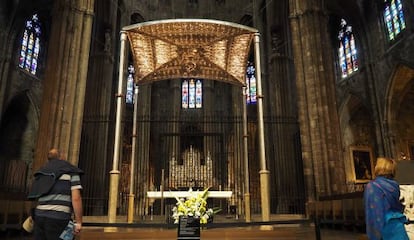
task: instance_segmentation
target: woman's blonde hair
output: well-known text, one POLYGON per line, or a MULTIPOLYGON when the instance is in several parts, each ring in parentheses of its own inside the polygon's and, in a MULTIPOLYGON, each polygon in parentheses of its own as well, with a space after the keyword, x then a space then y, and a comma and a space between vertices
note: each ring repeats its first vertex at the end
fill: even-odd
POLYGON ((396 169, 396 163, 394 159, 383 157, 378 157, 377 160, 374 171, 376 177, 377 176, 382 176, 390 178, 394 178, 395 177, 396 169))

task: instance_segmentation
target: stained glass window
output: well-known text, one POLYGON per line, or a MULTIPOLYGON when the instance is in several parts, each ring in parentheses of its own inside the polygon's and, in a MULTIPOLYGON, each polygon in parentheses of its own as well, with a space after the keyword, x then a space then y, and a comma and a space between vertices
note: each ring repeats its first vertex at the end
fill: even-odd
POLYGON ((344 19, 342 19, 340 24, 341 28, 338 35, 339 42, 338 55, 339 61, 339 65, 341 69, 341 73, 342 79, 357 71, 359 66, 357 55, 357 51, 355 43, 355 39, 352 30, 352 26, 348 25, 344 19))
POLYGON ((385 5, 384 12, 384 19, 388 34, 389 41, 390 40, 394 40, 397 35, 403 30, 407 27, 406 26, 404 18, 403 7, 401 1, 402 0, 384 0, 385 5))
POLYGON ((181 87, 182 92, 181 96, 182 104, 182 108, 185 109, 197 109, 202 108, 203 95, 202 88, 202 82, 201 80, 189 79, 184 79, 182 82, 182 89, 181 87))
POLYGON ((36 74, 38 66, 38 61, 40 48, 41 25, 37 15, 38 14, 34 14, 30 20, 26 21, 26 25, 21 41, 21 48, 20 53, 19 62, 18 66, 21 68, 34 75, 36 74))
POLYGON ((127 84, 126 97, 126 103, 130 104, 134 103, 134 76, 135 70, 133 66, 134 65, 129 65, 128 68, 127 84))
POLYGON ((202 84, 200 80, 197 80, 196 83, 195 89, 196 93, 195 95, 196 101, 195 99, 196 108, 201 108, 202 106, 202 84))
POLYGON ((257 97, 256 92, 257 90, 255 74, 255 68, 252 62, 248 62, 246 73, 247 101, 248 104, 256 103, 257 101, 257 97))

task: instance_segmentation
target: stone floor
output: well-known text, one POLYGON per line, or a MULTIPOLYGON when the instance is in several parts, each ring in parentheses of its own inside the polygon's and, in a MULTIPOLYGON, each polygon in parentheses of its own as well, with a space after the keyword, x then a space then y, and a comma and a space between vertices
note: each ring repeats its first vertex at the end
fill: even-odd
MULTIPOLYGON (((275 239, 286 240, 361 240, 365 239, 362 234, 358 233, 341 230, 325 229, 321 229, 321 234, 319 239, 318 239, 313 231, 303 230, 290 228, 290 229, 277 228, 273 229, 264 229, 247 227, 239 228, 233 227, 233 228, 202 230, 200 240, 273 240, 275 239)), ((82 229, 82 234, 75 239, 80 240, 108 240, 112 239, 121 240, 133 239, 140 240, 158 240, 177 239, 177 231, 174 229, 167 229, 117 228, 106 228, 86 227, 82 229)), ((0 233, 0 239, 9 240, 27 240, 32 239, 31 235, 18 232, 9 233, 8 235, 0 233)))
MULTIPOLYGON (((358 232, 348 230, 327 228, 329 227, 316 228, 313 222, 301 218, 302 217, 287 216, 273 216, 270 222, 265 224, 255 221, 251 223, 247 223, 226 217, 214 219, 214 223, 201 230, 201 240, 269 240, 273 239, 292 240, 363 240, 363 234, 358 232)), ((111 224, 107 223, 107 217, 85 217, 82 232, 76 239, 79 240, 106 240, 112 239, 123 240, 132 239, 143 240, 141 239, 151 240, 160 239, 158 240, 177 239, 177 229, 176 225, 169 225, 163 224, 164 219, 153 218, 131 224, 127 224, 124 217, 119 217, 116 224, 111 224)), ((20 240, 27 240, 32 239, 31 235, 17 230, 5 232, 0 231, 0 239, 20 240)))

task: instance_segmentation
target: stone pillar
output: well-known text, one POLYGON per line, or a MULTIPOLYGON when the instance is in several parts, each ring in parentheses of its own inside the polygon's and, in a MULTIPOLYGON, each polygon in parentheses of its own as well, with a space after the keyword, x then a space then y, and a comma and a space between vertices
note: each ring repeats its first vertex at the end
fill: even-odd
POLYGON ((335 77, 333 69, 332 48, 329 40, 327 26, 327 16, 324 11, 322 1, 307 1, 289 1, 290 21, 292 35, 293 49, 296 78, 296 84, 298 96, 298 107, 302 146, 302 155, 304 167, 305 181, 308 200, 312 200, 321 196, 344 191, 345 181, 344 166, 340 143, 340 129, 335 96, 335 77))
POLYGON ((297 122, 296 107, 296 95, 293 70, 294 68, 292 61, 289 29, 288 2, 282 2, 268 1, 266 9, 267 33, 267 53, 269 62, 268 67, 268 86, 264 91, 265 96, 268 101, 269 123, 266 129, 268 138, 266 144, 269 155, 269 169, 272 173, 270 177, 271 187, 271 210, 277 212, 289 212, 299 204, 297 201, 292 201, 292 199, 300 199, 303 195, 303 182, 300 181, 301 177, 291 177, 304 175, 301 166, 303 165, 297 161, 299 157, 297 153, 299 145, 295 140, 299 129, 297 122))
POLYGON ((79 162, 79 166, 87 173, 83 176, 82 181, 88 183, 88 191, 83 192, 84 196, 93 199, 102 199, 102 201, 96 202, 90 205, 85 200, 85 210, 92 215, 104 215, 108 189, 108 183, 100 176, 106 176, 112 162, 114 122, 114 108, 115 104, 114 97, 115 87, 113 83, 115 63, 114 54, 119 51, 119 33, 108 26, 108 23, 112 23, 116 21, 115 14, 110 12, 103 6, 95 8, 94 19, 104 19, 108 22, 98 21, 94 21, 93 28, 97 29, 92 40, 89 60, 88 73, 88 79, 86 90, 84 112, 84 119, 82 129, 82 135, 79 162))
POLYGON ((78 158, 81 134, 88 63, 94 7, 94 0, 68 1, 56 1, 53 10, 53 22, 51 32, 50 43, 48 51, 47 64, 44 81, 44 88, 42 100, 38 139, 35 154, 35 161, 32 167, 36 170, 45 162, 48 150, 52 147, 57 147, 67 156, 69 161, 74 164, 78 164, 78 158))

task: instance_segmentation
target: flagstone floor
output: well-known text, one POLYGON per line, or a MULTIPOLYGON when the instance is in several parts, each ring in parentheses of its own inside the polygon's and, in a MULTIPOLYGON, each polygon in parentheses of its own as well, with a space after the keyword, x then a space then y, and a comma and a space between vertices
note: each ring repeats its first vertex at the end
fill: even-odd
MULTIPOLYGON (((287 228, 260 229, 259 227, 241 227, 243 228, 231 227, 233 228, 202 230, 200 240, 272 240, 276 239, 287 240, 318 240, 314 231, 310 229, 294 229, 293 227, 287 228)), ((80 240, 107 240, 111 239, 122 240, 132 239, 141 240, 145 239, 148 240, 158 240, 177 239, 177 229, 153 229, 131 228, 113 228, 91 227, 84 227, 80 236, 75 239, 80 240)), ((320 240, 364 240, 363 234, 343 230, 321 229, 320 240)), ((19 240, 27 240, 32 239, 32 235, 14 231, 16 232, 9 232, 8 234, 0 232, 0 239, 19 240)))
MULTIPOLYGON (((299 219, 296 219, 289 216, 285 218, 278 216, 276 221, 269 222, 271 224, 261 225, 256 223, 248 224, 241 222, 234 222, 234 219, 215 219, 215 223, 210 227, 201 230, 200 240, 271 240, 275 239, 290 240, 365 240, 362 233, 340 229, 324 228, 320 228, 320 232, 316 231, 315 225, 310 222, 303 222, 299 219)), ((160 219, 147 220, 146 223, 126 224, 124 217, 120 217, 117 221, 118 225, 112 225, 105 222, 108 217, 85 217, 84 221, 85 223, 80 236, 77 236, 76 240, 108 240, 112 239, 121 240, 133 239, 140 240, 163 240, 172 239, 177 240, 177 230, 176 226, 168 227, 163 226, 160 219)), ((17 240, 17 239, 26 240, 32 239, 31 235, 18 230, 3 232, 0 229, 0 239, 4 239, 17 240)))

